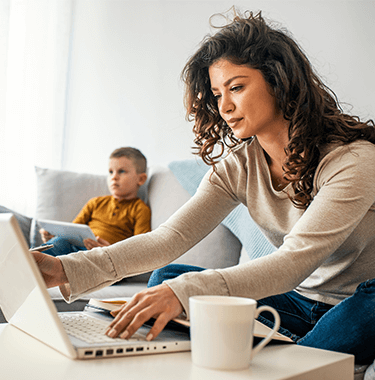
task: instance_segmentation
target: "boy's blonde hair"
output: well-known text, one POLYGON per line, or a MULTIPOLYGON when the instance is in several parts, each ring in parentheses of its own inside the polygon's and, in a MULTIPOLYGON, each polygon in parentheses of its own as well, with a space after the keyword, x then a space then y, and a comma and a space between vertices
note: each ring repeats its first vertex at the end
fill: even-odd
POLYGON ((131 160, 133 163, 135 167, 138 174, 142 173, 146 173, 147 167, 147 160, 146 158, 138 149, 130 147, 122 147, 113 151, 109 157, 110 159, 115 158, 125 157, 131 160))

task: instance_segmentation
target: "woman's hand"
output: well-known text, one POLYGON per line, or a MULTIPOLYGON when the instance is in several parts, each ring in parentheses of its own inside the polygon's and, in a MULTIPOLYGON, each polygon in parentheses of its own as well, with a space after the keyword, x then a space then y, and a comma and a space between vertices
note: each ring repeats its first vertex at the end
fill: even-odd
POLYGON ((42 238, 43 243, 47 243, 48 241, 54 237, 54 235, 52 235, 47 231, 44 229, 40 229, 39 232, 41 236, 41 240, 42 238))
POLYGON ((149 341, 157 337, 169 321, 178 316, 183 312, 182 305, 172 290, 165 283, 157 286, 149 288, 137 294, 127 303, 118 310, 111 313, 117 316, 109 326, 106 332, 107 335, 113 338, 118 337, 125 339, 129 338, 147 321, 151 318, 157 319, 146 338, 149 341))
POLYGON ((41 273, 46 284, 48 288, 62 285, 68 282, 66 275, 61 262, 58 258, 36 251, 31 252, 41 272, 41 273))
POLYGON ((84 244, 86 248, 87 249, 89 250, 98 247, 102 247, 109 246, 110 244, 109 242, 104 239, 103 239, 98 236, 96 236, 96 241, 92 239, 88 238, 83 241, 84 244))

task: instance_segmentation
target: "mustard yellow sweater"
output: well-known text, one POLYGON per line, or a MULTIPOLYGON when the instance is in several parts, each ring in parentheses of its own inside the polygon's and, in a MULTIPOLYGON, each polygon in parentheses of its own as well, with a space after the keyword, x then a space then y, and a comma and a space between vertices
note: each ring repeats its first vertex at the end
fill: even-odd
POLYGON ((151 212, 149 208, 141 199, 137 198, 130 200, 118 200, 111 195, 93 198, 87 202, 73 222, 76 223, 89 225, 95 235, 107 240, 111 244, 115 243, 128 238, 132 236, 148 232, 151 230, 150 224, 151 212))

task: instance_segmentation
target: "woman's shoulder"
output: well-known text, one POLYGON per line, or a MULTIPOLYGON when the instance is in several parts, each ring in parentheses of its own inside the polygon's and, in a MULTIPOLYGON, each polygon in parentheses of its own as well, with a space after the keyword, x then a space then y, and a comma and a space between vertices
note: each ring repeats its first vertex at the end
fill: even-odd
POLYGON ((326 160, 342 159, 346 158, 350 160, 359 160, 357 159, 374 160, 375 158, 375 144, 365 140, 357 140, 348 144, 334 144, 328 145, 321 150, 321 161, 326 160))
POLYGON ((262 149, 256 137, 253 138, 245 141, 243 141, 234 147, 230 149, 226 158, 227 159, 229 160, 234 159, 242 161, 247 161, 251 156, 258 155, 261 149, 262 149))
POLYGON ((246 186, 247 180, 251 173, 255 175, 257 165, 259 165, 259 155, 262 149, 256 139, 255 137, 254 139, 245 141, 230 149, 227 155, 216 165, 216 169, 212 174, 210 173, 208 177, 210 181, 219 178, 227 184, 231 184, 236 187, 246 186))
POLYGON ((351 171, 355 175, 366 175, 366 173, 370 176, 375 176, 375 145, 368 141, 362 140, 358 140, 348 144, 332 144, 324 148, 321 152, 321 158, 317 169, 317 173, 324 174, 331 177, 334 173, 341 172, 344 170, 351 171))

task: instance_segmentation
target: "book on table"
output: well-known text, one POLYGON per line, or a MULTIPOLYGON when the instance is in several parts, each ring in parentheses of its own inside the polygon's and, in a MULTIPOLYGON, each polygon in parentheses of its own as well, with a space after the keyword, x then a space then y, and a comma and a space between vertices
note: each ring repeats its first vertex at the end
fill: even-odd
MULTIPOLYGON (((117 310, 127 303, 129 301, 125 299, 114 299, 102 300, 91 298, 85 308, 90 309, 90 310, 112 315, 111 312, 117 310)), ((254 332, 254 338, 262 338, 266 337, 271 330, 270 328, 259 321, 255 319, 254 332)), ((183 329, 187 329, 190 327, 190 323, 187 319, 181 318, 175 318, 169 323, 169 327, 173 327, 183 329)), ((277 341, 284 342, 294 343, 292 339, 280 333, 276 333, 273 337, 273 340, 277 341)), ((152 321, 148 322, 152 324, 152 321)))

